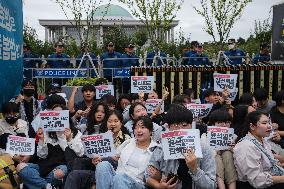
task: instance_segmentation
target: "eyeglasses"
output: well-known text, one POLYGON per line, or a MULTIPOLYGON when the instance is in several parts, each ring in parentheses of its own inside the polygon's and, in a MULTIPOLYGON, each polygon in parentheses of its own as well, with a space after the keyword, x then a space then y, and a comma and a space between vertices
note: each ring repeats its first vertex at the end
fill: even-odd
POLYGON ((113 47, 113 45, 108 45, 108 47, 113 47))

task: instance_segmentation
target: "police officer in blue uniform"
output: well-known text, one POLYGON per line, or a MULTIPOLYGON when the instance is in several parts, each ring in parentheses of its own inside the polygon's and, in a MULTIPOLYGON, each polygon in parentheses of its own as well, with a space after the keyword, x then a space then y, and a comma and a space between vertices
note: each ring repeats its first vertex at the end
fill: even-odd
MULTIPOLYGON (((115 46, 114 46, 113 42, 109 42, 107 46, 107 51, 102 54, 101 58, 103 66, 103 68, 118 68, 121 63, 121 54, 118 52, 114 51, 115 46)), ((104 69, 103 74, 104 72, 104 76, 109 82, 112 81, 112 77, 113 77, 112 73, 113 73, 111 69, 104 69)))
POLYGON ((154 61, 154 59, 155 55, 157 59, 156 58, 157 66, 162 66, 164 62, 165 65, 166 63, 166 59, 167 55, 164 52, 160 51, 158 47, 156 47, 155 46, 154 51, 148 53, 146 58, 146 62, 147 66, 152 66, 154 61), (161 60, 162 58, 163 62, 161 60))
POLYGON ((30 80, 32 80, 33 76, 33 72, 32 68, 34 68, 41 67, 42 63, 38 55, 32 53, 31 50, 30 46, 28 44, 24 43, 23 48, 23 59, 24 75, 25 79, 30 80))
POLYGON ((246 56, 245 52, 240 49, 237 49, 236 47, 236 43, 235 39, 229 39, 228 42, 228 46, 229 50, 225 51, 224 54, 228 57, 229 61, 229 62, 231 65, 235 65, 242 64, 243 62, 243 58, 247 57, 246 56))
POLYGON ((63 43, 59 41, 55 45, 55 52, 48 56, 47 67, 52 68, 67 68, 71 67, 70 61, 70 57, 67 54, 63 53, 64 45, 63 43))
POLYGON ((191 55, 189 61, 189 65, 194 66, 211 65, 211 64, 207 55, 203 53, 204 49, 202 44, 201 43, 196 45, 197 46, 196 49, 196 53, 195 53, 191 55))
MULTIPOLYGON (((64 44, 60 41, 55 44, 55 52, 48 56, 47 65, 48 68, 52 68, 56 69, 61 68, 69 68, 71 67, 70 58, 67 54, 63 53, 64 48, 64 44)), ((67 79, 55 78, 54 77, 53 82, 60 84, 61 86, 65 84, 68 80, 67 79)))
POLYGON ((122 68, 134 66, 139 66, 138 57, 134 52, 134 50, 135 46, 131 44, 130 44, 128 45, 127 45, 125 49, 125 53, 123 55, 122 53, 121 59, 122 57, 121 61, 121 65, 118 66, 122 68))
POLYGON ((263 43, 261 44, 260 45, 260 52, 258 54, 257 53, 253 59, 253 63, 256 64, 260 62, 263 63, 269 63, 271 61, 270 54, 270 47, 267 43, 263 43))
POLYGON ((190 45, 190 50, 184 53, 183 58, 184 56, 183 65, 189 65, 190 57, 198 51, 196 50, 198 43, 199 45, 198 41, 192 41, 190 45))
MULTIPOLYGON (((131 44, 128 44, 125 49, 125 53, 121 56, 122 58, 120 68, 129 68, 133 66, 139 66, 138 57, 135 53, 134 50, 135 46, 131 44)), ((130 83, 131 85, 130 77, 126 77, 121 79, 122 86, 122 90, 120 92, 124 93, 128 93, 130 90, 130 83)))

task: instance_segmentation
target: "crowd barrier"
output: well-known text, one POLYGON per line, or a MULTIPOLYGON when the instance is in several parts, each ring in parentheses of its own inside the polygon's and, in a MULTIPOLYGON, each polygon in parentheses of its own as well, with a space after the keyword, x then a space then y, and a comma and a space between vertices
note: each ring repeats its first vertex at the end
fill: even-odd
MULTIPOLYGON (((237 87, 239 88, 238 97, 247 92, 253 92, 255 88, 264 87, 269 91, 269 98, 271 99, 275 93, 283 88, 283 64, 244 64, 236 66, 226 65, 202 66, 185 66, 181 65, 182 60, 189 59, 184 57, 180 60, 171 57, 163 58, 159 56, 157 60, 163 60, 163 66, 145 66, 146 59, 131 58, 138 60, 140 67, 124 68, 103 68, 104 61, 109 60, 113 60, 116 58, 101 60, 99 59, 94 59, 93 62, 97 61, 100 66, 96 68, 102 77, 105 70, 111 70, 112 76, 112 83, 115 78, 123 78, 133 76, 154 76, 155 85, 154 87, 161 95, 166 86, 170 91, 170 100, 175 95, 183 93, 183 90, 187 88, 194 88, 196 98, 202 98, 202 91, 211 86, 213 86, 213 73, 225 73, 238 74, 238 80, 237 87)), ((36 68, 29 68, 24 70, 31 70, 33 80, 35 77, 43 89, 46 89, 46 80, 53 82, 54 79, 65 78, 71 79, 77 77, 95 77, 91 73, 94 68, 88 65, 89 68, 82 68, 78 69, 74 68, 62 69, 36 68)), ((153 64, 158 63, 154 61, 153 64)))
POLYGON ((182 94, 185 88, 191 88, 195 90, 195 94, 196 98, 202 98, 202 91, 211 86, 213 87, 214 82, 213 77, 213 73, 217 73, 238 74, 238 80, 237 84, 238 90, 238 98, 244 93, 249 92, 253 93, 255 88, 263 87, 267 89, 269 93, 270 100, 276 92, 284 88, 283 73, 284 65, 278 64, 277 65, 265 64, 253 65, 247 64, 237 66, 179 66, 157 67, 131 67, 131 75, 136 76, 154 76, 155 86, 156 89, 161 95, 166 86, 170 90, 171 98, 172 99, 174 95, 182 94))

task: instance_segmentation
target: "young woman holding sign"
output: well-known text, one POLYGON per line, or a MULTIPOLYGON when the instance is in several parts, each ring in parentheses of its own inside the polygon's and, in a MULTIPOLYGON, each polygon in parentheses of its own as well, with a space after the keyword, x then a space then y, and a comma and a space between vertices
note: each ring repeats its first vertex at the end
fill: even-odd
MULTIPOLYGON (((113 157, 105 158, 97 157, 92 159, 86 158, 89 160, 84 162, 89 165, 89 169, 93 169, 91 170, 74 170, 68 175, 65 186, 65 189, 71 189, 88 188, 94 184, 95 182, 95 167, 99 162, 104 161, 109 161, 115 169, 117 166, 117 157, 113 157)), ((109 130, 113 132, 114 141, 114 145, 116 149, 117 148, 125 141, 129 139, 130 139, 130 137, 127 130, 123 125, 123 117, 121 113, 117 110, 113 110, 115 111, 110 111, 106 116, 105 122, 101 125, 101 130, 102 132, 106 132, 109 130)))
POLYGON ((246 188, 248 189, 257 188, 284 189, 284 169, 278 165, 278 161, 275 159, 270 146, 264 138, 269 136, 272 129, 268 115, 269 114, 257 111, 249 113, 246 119, 242 134, 239 138, 240 138, 234 149, 234 160, 238 176, 240 182, 237 182, 237 188, 246 188))
MULTIPOLYGON (((220 189, 224 189, 226 188, 225 183, 227 184, 228 188, 229 189, 236 189, 237 174, 236 171, 234 164, 233 156, 232 147, 230 149, 226 150, 216 150, 215 156, 217 176, 217 180, 218 188, 220 189)), ((232 118, 230 114, 225 110, 214 110, 209 117, 209 125, 207 126, 225 127, 229 128, 231 124, 232 118)), ((206 138, 207 138, 205 133, 200 137, 207 142, 206 138)), ((234 135, 234 139, 238 138, 236 137, 238 136, 234 135)))
POLYGON ((147 165, 152 153, 152 149, 158 145, 151 139, 151 135, 153 128, 153 124, 150 118, 146 116, 142 116, 135 120, 133 127, 135 138, 132 138, 126 141, 118 148, 116 157, 118 160, 118 166, 115 172, 113 167, 110 163, 105 161, 98 163, 96 170, 96 187, 99 189, 128 189, 133 188, 138 189, 142 189, 146 188, 143 181, 144 175, 144 170, 146 169, 147 165))
MULTIPOLYGON (((67 175, 66 157, 65 154, 67 148, 74 152, 78 156, 82 156, 84 152, 83 146, 80 139, 81 133, 75 129, 70 119, 70 128, 66 128, 64 132, 48 132, 44 133, 41 127, 38 129, 37 134, 39 141, 37 149, 37 155, 39 158, 38 164, 26 163, 21 163, 17 166, 17 170, 20 177, 25 185, 30 189, 36 189, 48 187, 52 184, 53 185, 58 186, 62 185, 62 181, 67 175)), ((60 105, 54 105, 53 110, 58 111, 62 110, 66 108, 60 105)))

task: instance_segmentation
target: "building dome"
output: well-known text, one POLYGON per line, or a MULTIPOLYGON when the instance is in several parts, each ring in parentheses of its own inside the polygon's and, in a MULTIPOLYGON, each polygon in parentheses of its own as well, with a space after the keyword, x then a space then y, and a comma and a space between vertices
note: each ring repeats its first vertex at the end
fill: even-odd
POLYGON ((105 20, 130 20, 134 19, 130 13, 125 9, 118 5, 108 4, 104 5, 102 5, 96 8, 96 9, 93 14, 93 18, 96 20, 104 19, 105 20))

